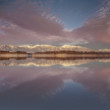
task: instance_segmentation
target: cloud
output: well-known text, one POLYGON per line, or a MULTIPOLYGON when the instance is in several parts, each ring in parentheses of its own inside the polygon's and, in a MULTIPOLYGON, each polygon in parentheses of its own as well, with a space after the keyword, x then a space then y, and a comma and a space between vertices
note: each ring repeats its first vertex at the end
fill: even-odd
POLYGON ((18 26, 28 30, 34 31, 39 33, 52 34, 56 34, 56 35, 58 34, 59 35, 62 30, 62 25, 57 22, 56 22, 51 19, 49 19, 53 17, 48 18, 43 16, 39 13, 37 9, 34 9, 34 4, 28 3, 26 4, 22 5, 21 4, 19 8, 18 4, 15 8, 14 6, 13 8, 14 4, 11 5, 12 9, 6 8, 6 9, 1 11, 0 13, 1 17, 2 18, 14 24, 18 25, 18 26), (48 25, 48 29, 47 27, 48 25))
POLYGON ((98 14, 97 16, 87 21, 84 25, 77 29, 73 30, 73 32, 72 32, 74 36, 79 37, 77 38, 83 37, 81 38, 86 39, 90 42, 97 42, 110 43, 110 1, 106 1, 100 9, 97 14, 98 14))
POLYGON ((0 5, 0 43, 3 44, 18 44, 16 45, 25 44, 55 44, 53 45, 62 44, 83 44, 96 42, 101 43, 105 43, 109 44, 110 42, 110 19, 109 21, 110 15, 110 1, 106 1, 97 13, 97 16, 94 17, 84 23, 84 25, 76 29, 69 31, 68 30, 64 28, 63 23, 59 20, 57 16, 53 15, 50 11, 51 10, 43 10, 45 9, 42 3, 39 6, 37 2, 35 2, 24 0, 19 0, 21 1, 16 0, 15 2, 11 2, 6 5, 0 5))
POLYGON ((5 32, 5 34, 1 34, 0 37, 2 39, 1 43, 4 44, 10 43, 11 44, 15 43, 20 44, 27 44, 46 43, 57 44, 62 43, 74 43, 72 44, 81 43, 85 43, 86 41, 81 38, 77 39, 74 37, 73 37, 72 33, 66 30, 60 20, 55 16, 48 12, 49 10, 44 11, 44 10, 43 6, 37 6, 39 5, 35 2, 23 0, 20 0, 20 2, 12 2, 7 5, 1 5, 0 8, 0 30, 5 32))

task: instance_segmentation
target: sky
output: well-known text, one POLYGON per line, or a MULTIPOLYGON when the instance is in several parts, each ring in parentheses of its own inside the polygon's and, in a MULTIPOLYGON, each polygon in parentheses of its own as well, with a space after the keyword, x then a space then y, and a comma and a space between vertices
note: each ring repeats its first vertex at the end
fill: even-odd
MULTIPOLYGON (((66 26, 64 27, 68 29, 72 29, 78 27, 79 27, 87 20, 92 16, 95 11, 97 11, 98 7, 100 6, 100 2, 102 1, 98 0, 91 0, 93 1, 85 0, 81 1, 83 0, 32 0, 35 1, 40 5, 42 4, 45 8, 46 10, 49 9, 51 10, 52 14, 53 14, 59 17, 64 24, 66 26)), ((7 4, 7 0, 6 1, 5 3, 5 0, 3 0, 0 2, 3 6, 3 4, 7 4)), ((11 1, 13 0, 9 0, 11 1)))
POLYGON ((66 44, 71 45, 82 45, 87 47, 96 49, 99 48, 110 48, 110 19, 109 21, 110 13, 110 0, 57 0, 0 0, 0 44, 25 45, 47 44, 56 45, 62 45, 66 44))

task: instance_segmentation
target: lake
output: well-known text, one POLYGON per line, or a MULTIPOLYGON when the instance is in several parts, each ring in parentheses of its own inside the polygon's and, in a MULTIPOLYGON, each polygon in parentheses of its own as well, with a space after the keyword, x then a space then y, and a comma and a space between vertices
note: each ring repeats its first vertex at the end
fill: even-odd
POLYGON ((60 59, 35 59, 29 58, 27 59, 4 59, 0 60, 0 110, 110 110, 110 64, 109 59, 69 59, 64 60, 60 59))

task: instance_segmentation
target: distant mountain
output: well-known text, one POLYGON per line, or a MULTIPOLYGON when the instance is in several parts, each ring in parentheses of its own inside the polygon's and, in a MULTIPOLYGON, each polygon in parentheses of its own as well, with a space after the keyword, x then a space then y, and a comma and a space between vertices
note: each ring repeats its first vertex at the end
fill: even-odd
POLYGON ((45 45, 38 45, 32 46, 26 45, 20 46, 6 45, 0 45, 0 51, 13 51, 11 52, 19 51, 34 52, 38 52, 53 51, 63 51, 61 50, 70 51, 92 51, 94 50, 85 47, 77 46, 73 46, 69 45, 59 46, 45 45))
POLYGON ((110 52, 110 49, 99 49, 99 51, 108 52, 110 52))
POLYGON ((79 46, 66 45, 60 46, 45 45, 37 45, 33 46, 27 45, 16 46, 10 45, 0 45, 0 51, 8 51, 13 52, 20 51, 31 52, 35 53, 33 52, 39 52, 54 51, 87 51, 88 52, 93 51, 106 52, 110 52, 110 49, 105 49, 93 50, 85 47, 79 46))

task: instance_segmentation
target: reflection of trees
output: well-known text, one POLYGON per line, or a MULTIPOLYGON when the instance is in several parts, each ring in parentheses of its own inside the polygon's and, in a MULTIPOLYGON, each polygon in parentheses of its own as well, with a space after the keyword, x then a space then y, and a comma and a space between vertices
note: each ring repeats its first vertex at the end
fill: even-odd
POLYGON ((88 58, 89 57, 83 58, 79 57, 78 59, 78 57, 74 58, 51 58, 53 57, 46 58, 48 57, 44 58, 46 57, 42 58, 41 57, 37 58, 30 58, 32 57, 28 58, 27 56, 18 56, 14 57, 0 57, 0 66, 4 65, 4 63, 8 61, 9 60, 10 60, 10 64, 6 66, 14 65, 12 66, 24 66, 22 65, 27 66, 33 66, 40 67, 41 65, 41 67, 45 66, 43 67, 49 66, 47 67, 56 65, 69 66, 77 66, 85 64, 92 62, 98 61, 101 62, 110 62, 110 59, 108 58, 96 58, 92 57, 88 58))
POLYGON ((11 57, 9 58, 3 57, 1 58, 0 59, 1 60, 8 60, 13 59, 20 60, 24 60, 28 58, 24 57, 17 57, 15 58, 11 57))

